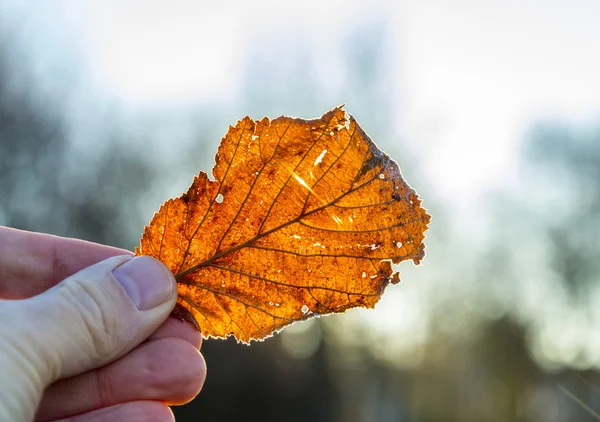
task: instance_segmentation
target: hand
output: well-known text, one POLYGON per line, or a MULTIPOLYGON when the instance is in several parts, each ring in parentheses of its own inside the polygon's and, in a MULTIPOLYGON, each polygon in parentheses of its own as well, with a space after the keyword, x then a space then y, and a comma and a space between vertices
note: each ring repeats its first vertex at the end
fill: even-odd
POLYGON ((206 373, 205 363, 199 352, 202 337, 190 324, 168 317, 176 302, 176 285, 172 275, 162 264, 150 257, 134 257, 127 251, 82 241, 0 227, 0 421, 53 420, 75 415, 71 421, 173 421, 173 416, 167 405, 185 403, 193 398, 201 389, 206 373))

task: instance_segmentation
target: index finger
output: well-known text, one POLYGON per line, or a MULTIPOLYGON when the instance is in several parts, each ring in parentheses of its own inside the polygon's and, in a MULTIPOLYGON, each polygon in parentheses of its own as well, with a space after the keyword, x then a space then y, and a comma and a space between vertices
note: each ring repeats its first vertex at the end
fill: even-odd
POLYGON ((37 295, 84 268, 113 256, 127 254, 132 255, 131 251, 81 240, 19 230, 0 226, 0 298, 7 299, 21 299, 37 295))

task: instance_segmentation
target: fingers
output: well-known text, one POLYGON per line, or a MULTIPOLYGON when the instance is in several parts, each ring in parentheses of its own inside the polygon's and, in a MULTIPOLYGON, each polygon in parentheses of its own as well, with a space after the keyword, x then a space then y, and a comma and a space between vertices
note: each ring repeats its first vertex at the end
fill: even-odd
POLYGON ((202 340, 202 335, 192 324, 186 321, 182 321, 173 317, 169 317, 148 339, 147 341, 151 341, 166 338, 176 337, 186 341, 199 350, 201 348, 202 340))
POLYGON ((184 340, 173 338, 164 338, 145 343, 121 359, 103 368, 55 383, 46 390, 35 420, 49 420, 91 411, 103 407, 139 400, 158 400, 171 404, 183 404, 194 398, 202 387, 206 373, 205 361, 196 348, 184 340))
POLYGON ((0 227, 0 298, 9 299, 21 299, 37 295, 82 269, 113 256, 128 254, 133 254, 129 251, 76 239, 63 238, 51 235, 23 231, 5 227, 0 227))
POLYGON ((135 401, 116 405, 100 409, 71 417, 67 419, 61 419, 62 422, 174 422, 175 418, 168 406, 163 403, 156 401, 135 401))

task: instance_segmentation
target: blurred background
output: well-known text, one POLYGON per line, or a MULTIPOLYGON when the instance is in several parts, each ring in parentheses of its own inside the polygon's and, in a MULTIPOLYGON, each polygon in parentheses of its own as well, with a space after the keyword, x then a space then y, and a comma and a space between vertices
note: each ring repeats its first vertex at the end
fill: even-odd
POLYGON ((146 223, 164 200, 182 193, 199 170, 210 171, 219 140, 238 118, 289 115, 313 118, 343 102, 380 147, 398 161, 408 182, 418 191, 433 218, 427 237, 427 256, 419 268, 407 262, 400 265, 403 283, 390 287, 375 311, 359 310, 294 325, 273 338, 249 347, 226 341, 206 340, 202 349, 209 367, 204 390, 194 402, 174 410, 179 420, 360 422, 365 421, 600 421, 600 25, 600 4, 597 0, 515 1, 352 0, 254 1, 153 1, 1 0, 0 5, 0 221, 1 225, 74 237, 133 250, 146 223))

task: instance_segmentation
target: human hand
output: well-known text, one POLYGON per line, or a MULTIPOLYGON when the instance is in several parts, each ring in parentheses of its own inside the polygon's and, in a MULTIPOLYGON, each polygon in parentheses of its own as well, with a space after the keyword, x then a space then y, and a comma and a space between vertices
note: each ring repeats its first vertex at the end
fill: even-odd
POLYGON ((206 371, 204 360, 200 354, 201 336, 191 325, 168 317, 176 301, 176 284, 170 272, 159 262, 149 257, 133 257, 128 251, 82 241, 0 227, 0 421, 56 420, 74 415, 71 421, 173 421, 173 416, 167 405, 184 403, 192 399, 201 389, 206 371))

